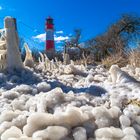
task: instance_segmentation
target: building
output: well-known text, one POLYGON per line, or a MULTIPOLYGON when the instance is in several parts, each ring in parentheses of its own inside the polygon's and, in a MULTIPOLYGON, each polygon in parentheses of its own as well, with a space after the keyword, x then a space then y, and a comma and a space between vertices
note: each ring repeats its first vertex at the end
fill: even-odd
POLYGON ((46 52, 49 56, 53 56, 55 52, 55 48, 54 37, 54 26, 53 19, 50 17, 49 16, 46 20, 46 52))

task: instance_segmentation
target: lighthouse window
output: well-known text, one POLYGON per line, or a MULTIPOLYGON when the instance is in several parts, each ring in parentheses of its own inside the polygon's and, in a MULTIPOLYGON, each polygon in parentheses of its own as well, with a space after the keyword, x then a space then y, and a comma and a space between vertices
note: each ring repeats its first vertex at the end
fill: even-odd
POLYGON ((53 19, 50 19, 46 22, 48 22, 48 24, 53 24, 53 19))

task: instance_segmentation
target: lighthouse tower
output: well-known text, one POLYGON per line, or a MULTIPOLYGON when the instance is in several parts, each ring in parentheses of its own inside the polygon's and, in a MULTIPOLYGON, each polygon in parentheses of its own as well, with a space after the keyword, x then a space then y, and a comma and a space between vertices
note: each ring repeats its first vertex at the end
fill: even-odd
POLYGON ((54 55, 55 51, 54 38, 54 28, 53 19, 50 17, 49 16, 46 20, 46 50, 47 54, 52 55, 50 56, 54 55))

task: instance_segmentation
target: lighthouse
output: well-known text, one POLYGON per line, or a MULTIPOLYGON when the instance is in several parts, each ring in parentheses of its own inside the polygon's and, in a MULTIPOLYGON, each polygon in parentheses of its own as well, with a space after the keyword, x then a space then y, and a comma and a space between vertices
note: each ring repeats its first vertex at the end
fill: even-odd
POLYGON ((51 56, 53 56, 55 52, 54 37, 54 29, 53 18, 49 17, 46 19, 46 53, 51 56))

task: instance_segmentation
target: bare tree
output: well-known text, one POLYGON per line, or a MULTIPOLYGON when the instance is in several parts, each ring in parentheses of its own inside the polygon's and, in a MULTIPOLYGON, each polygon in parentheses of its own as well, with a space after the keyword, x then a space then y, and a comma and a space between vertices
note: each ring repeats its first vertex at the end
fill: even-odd
POLYGON ((140 18, 136 16, 126 14, 122 16, 115 24, 111 25, 105 33, 90 40, 89 43, 91 47, 95 52, 96 55, 99 60, 106 57, 107 56, 113 53, 118 53, 122 52, 123 54, 123 50, 128 46, 129 42, 133 40, 135 37, 140 35, 140 18))

